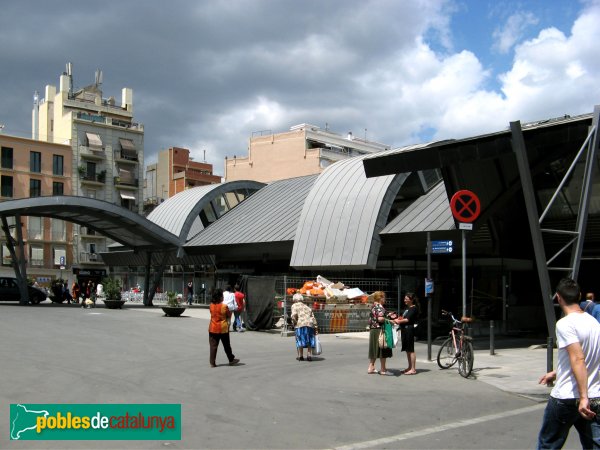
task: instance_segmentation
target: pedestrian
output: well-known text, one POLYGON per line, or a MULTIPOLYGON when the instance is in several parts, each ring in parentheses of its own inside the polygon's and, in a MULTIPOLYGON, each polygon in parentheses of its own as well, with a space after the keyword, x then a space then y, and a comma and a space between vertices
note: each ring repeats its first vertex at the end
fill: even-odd
POLYGON ((600 304, 596 303, 594 293, 590 292, 586 294, 586 300, 580 303, 580 306, 583 311, 591 315, 600 323, 600 304))
POLYGON ((318 324, 311 308, 303 303, 303 298, 302 294, 297 293, 292 296, 293 304, 291 310, 291 319, 295 329, 296 346, 297 354, 296 360, 300 361, 304 361, 304 348, 307 348, 307 361, 312 361, 312 348, 316 346, 315 337, 318 333, 318 324))
POLYGON ((370 331, 369 338, 369 350, 368 354, 369 362, 367 373, 370 374, 391 375, 391 372, 387 371, 386 366, 386 359, 393 356, 392 348, 379 348, 379 335, 381 330, 384 325, 385 320, 391 320, 398 324, 397 314, 386 311, 384 306, 386 300, 384 291, 375 291, 372 295, 374 301, 369 316, 369 327, 370 331), (380 359, 380 371, 375 370, 375 363, 378 358, 380 359))
POLYGON ((71 288, 72 292, 72 296, 74 303, 79 303, 80 289, 79 285, 76 280, 74 280, 71 288))
POLYGON ((194 292, 193 287, 193 280, 190 280, 187 285, 187 297, 188 305, 190 305, 191 306, 193 302, 193 296, 194 292))
MULTIPOLYGON (((227 306, 230 312, 235 312, 237 309, 237 304, 235 300, 235 296, 233 292, 232 291, 231 285, 227 285, 225 291, 223 291, 223 294, 224 302, 227 306)), ((231 317, 229 317, 229 321, 231 322, 231 317)), ((233 326, 235 332, 235 323, 233 326)))
POLYGON ((556 297, 564 315, 556 324, 556 331, 558 350, 558 361, 556 371, 549 372, 540 378, 539 384, 547 384, 556 380, 546 407, 538 439, 538 449, 561 449, 565 442, 571 426, 575 426, 579 434, 581 444, 584 449, 600 448, 600 385, 600 324, 589 315, 584 313, 580 307, 580 290, 578 284, 570 278, 564 278, 557 284, 556 297))
POLYGON ((407 375, 413 375, 417 373, 416 368, 416 355, 414 347, 415 335, 414 331, 420 312, 420 304, 416 294, 410 292, 405 294, 404 301, 406 308, 398 322, 400 324, 401 338, 401 350, 406 352, 408 363, 408 368, 401 372, 407 375))
POLYGON ((236 365, 240 360, 233 355, 230 343, 229 328, 229 320, 231 313, 226 305, 223 301, 223 291, 216 288, 211 299, 210 310, 209 336, 210 356, 209 362, 212 368, 216 367, 216 358, 219 342, 223 342, 223 348, 227 356, 230 365, 236 365))
POLYGON ((238 332, 244 332, 244 328, 242 323, 242 319, 241 315, 244 310, 245 304, 245 296, 240 290, 240 286, 236 284, 234 287, 234 295, 237 307, 237 308, 234 312, 234 331, 237 329, 238 332))

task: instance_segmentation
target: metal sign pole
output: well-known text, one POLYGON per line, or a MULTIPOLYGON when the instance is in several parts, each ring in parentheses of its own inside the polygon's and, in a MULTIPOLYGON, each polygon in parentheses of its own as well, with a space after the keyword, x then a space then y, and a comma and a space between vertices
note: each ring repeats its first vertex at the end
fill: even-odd
MULTIPOLYGON (((427 300, 427 357, 430 362, 432 359, 432 297, 430 293, 427 293, 426 302, 427 300)), ((430 232, 427 232, 427 276, 428 280, 432 280, 431 269, 431 245, 430 232)))
POLYGON ((462 233, 462 312, 463 316, 466 316, 467 309, 466 304, 466 245, 466 232, 463 228, 462 233))

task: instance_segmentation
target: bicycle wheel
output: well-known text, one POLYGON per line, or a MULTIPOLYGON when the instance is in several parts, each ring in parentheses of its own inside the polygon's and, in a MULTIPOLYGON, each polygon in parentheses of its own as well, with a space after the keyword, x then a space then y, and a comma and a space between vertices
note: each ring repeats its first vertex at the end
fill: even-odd
POLYGON ((452 338, 449 338, 444 341, 438 352, 437 359, 437 363, 440 368, 445 369, 452 367, 456 363, 456 359, 454 347, 452 338))
POLYGON ((458 359, 459 363, 458 368, 460 375, 466 378, 471 374, 473 366, 474 360, 474 356, 472 342, 465 340, 462 345, 462 350, 461 354, 458 359))

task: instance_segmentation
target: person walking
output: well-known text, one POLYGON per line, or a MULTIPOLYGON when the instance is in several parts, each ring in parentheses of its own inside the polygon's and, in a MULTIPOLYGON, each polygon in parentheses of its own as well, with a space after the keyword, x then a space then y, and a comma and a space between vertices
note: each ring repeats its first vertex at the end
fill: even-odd
POLYGON ((241 315, 244 310, 245 304, 245 296, 240 290, 240 286, 236 284, 234 287, 234 295, 237 307, 237 308, 234 312, 234 323, 233 325, 234 331, 243 332, 245 331, 242 325, 242 320, 241 315))
POLYGON ((295 335, 297 355, 296 359, 299 361, 304 361, 304 348, 307 348, 307 361, 312 361, 312 350, 315 346, 315 335, 318 334, 318 324, 311 308, 303 303, 303 295, 298 293, 292 296, 293 304, 291 310, 291 319, 295 329, 295 335))
POLYGON ((595 297, 593 293, 590 292, 586 294, 586 300, 580 303, 580 306, 583 311, 591 315, 600 323, 600 304, 595 302, 595 297))
POLYGON ((546 407, 538 439, 537 449, 561 449, 566 440, 570 429, 574 425, 579 434, 581 444, 584 449, 600 448, 600 375, 600 324, 588 314, 584 314, 580 306, 580 290, 578 285, 573 279, 565 278, 558 283, 555 296, 564 315, 556 324, 556 331, 558 350, 558 361, 556 371, 549 372, 540 378, 539 383, 544 385, 556 380, 546 407))
POLYGON ((400 324, 401 338, 401 351, 405 351, 407 356, 408 366, 402 373, 406 375, 413 375, 417 373, 416 368, 416 355, 414 347, 415 336, 414 329, 420 313, 420 305, 416 294, 410 292, 405 294, 404 301, 406 308, 398 322, 400 324))
MULTIPOLYGON (((235 300, 235 296, 233 292, 232 291, 231 285, 227 285, 225 289, 225 291, 223 291, 223 301, 225 305, 227 305, 228 308, 231 313, 235 312, 237 309, 237 304, 235 300)), ((231 316, 229 316, 229 322, 231 322, 231 316)), ((235 323, 234 325, 234 332, 235 330, 235 323)))
POLYGON ((192 306, 193 300, 194 291, 193 286, 193 282, 194 281, 190 280, 187 285, 187 299, 188 305, 192 306))
POLYGON ((391 348, 380 349, 379 344, 379 335, 384 324, 385 320, 391 320, 398 324, 397 314, 388 312, 384 307, 386 299, 384 291, 377 291, 372 294, 374 300, 369 317, 369 327, 370 331, 369 338, 369 349, 368 353, 369 363, 367 374, 391 375, 391 372, 387 371, 386 364, 386 359, 392 357, 393 353, 391 348), (380 371, 375 370, 375 363, 378 358, 380 359, 380 371))
POLYGON ((229 320, 231 313, 226 304, 223 303, 223 291, 216 288, 211 299, 210 310, 209 335, 209 342, 210 352, 209 361, 212 368, 216 368, 216 358, 219 342, 223 342, 223 348, 229 361, 229 365, 234 365, 238 364, 240 360, 235 357, 231 348, 229 332, 229 320))
POLYGON ((74 303, 79 303, 80 292, 80 288, 79 285, 76 280, 74 280, 71 288, 72 292, 72 296, 74 303))

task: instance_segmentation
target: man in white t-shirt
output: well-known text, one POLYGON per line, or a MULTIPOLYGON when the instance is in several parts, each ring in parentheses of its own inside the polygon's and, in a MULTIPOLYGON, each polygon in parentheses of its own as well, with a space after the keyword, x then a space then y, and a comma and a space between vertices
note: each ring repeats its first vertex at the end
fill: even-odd
POLYGON ((558 349, 558 362, 556 371, 549 372, 540 379, 540 384, 547 384, 552 381, 556 381, 547 405, 538 439, 538 449, 561 449, 566 440, 571 427, 575 425, 583 448, 600 448, 600 374, 600 324, 591 315, 583 313, 579 305, 580 291, 578 284, 572 279, 565 278, 560 281, 556 290, 556 297, 565 316, 556 323, 556 330, 558 349))

